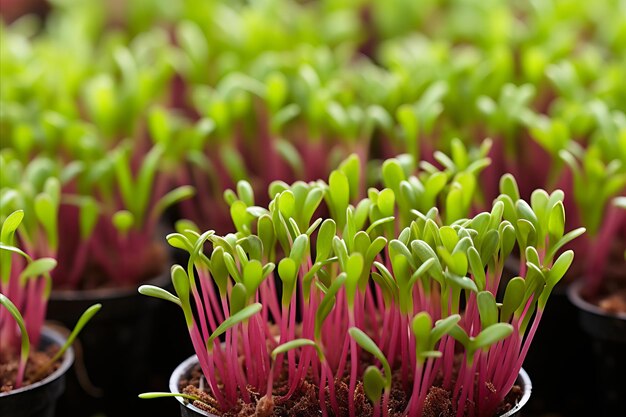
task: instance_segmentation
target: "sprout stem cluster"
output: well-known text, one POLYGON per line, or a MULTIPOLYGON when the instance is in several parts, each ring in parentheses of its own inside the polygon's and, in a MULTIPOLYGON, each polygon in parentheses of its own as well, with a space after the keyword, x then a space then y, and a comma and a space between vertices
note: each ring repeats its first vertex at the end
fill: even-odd
POLYGON ((503 193, 486 211, 445 221, 436 206, 454 191, 463 194, 463 185, 444 181, 429 210, 402 212, 404 196, 435 179, 434 171, 408 175, 396 159, 382 165, 383 189, 369 188, 366 198, 358 199, 359 160, 352 156, 330 175, 328 182, 274 183, 270 188, 271 201, 267 208, 256 206, 248 184, 242 182, 230 202, 231 215, 238 232, 220 236, 211 231, 200 234, 186 223, 167 238, 171 245, 189 251, 188 267, 177 265, 171 269, 175 295, 154 286, 140 286, 141 293, 169 300, 180 306, 209 389, 222 412, 236 407, 239 401, 252 402, 250 391, 265 393, 265 402, 274 398, 274 382, 282 378, 290 389, 272 401, 283 401, 296 393, 305 380, 318 387, 318 399, 323 415, 341 415, 336 382, 346 379, 348 386, 348 412, 351 417, 358 415, 355 393, 361 383, 377 417, 400 411, 405 415, 419 415, 434 384, 448 391, 456 416, 492 416, 513 386, 540 321, 551 290, 564 275, 573 259, 571 250, 555 256, 560 247, 584 230, 564 234, 563 192, 536 191, 530 205, 518 197, 510 176, 502 179, 503 193), (502 278, 504 262, 515 249, 524 253, 524 267, 519 276, 507 281, 502 278), (405 410, 389 410, 392 386, 407 392, 405 410), (330 213, 314 219, 316 213, 330 213))

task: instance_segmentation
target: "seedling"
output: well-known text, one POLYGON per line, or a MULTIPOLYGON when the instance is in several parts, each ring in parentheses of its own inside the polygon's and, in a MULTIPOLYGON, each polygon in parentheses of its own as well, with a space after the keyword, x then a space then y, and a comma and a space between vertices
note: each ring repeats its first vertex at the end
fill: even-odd
MULTIPOLYGON (((339 413, 339 403, 348 404, 348 415, 355 416, 362 405, 353 396, 361 384, 375 416, 388 416, 392 411, 420 416, 434 387, 446 391, 456 415, 493 415, 515 382, 553 286, 561 279, 574 258, 571 250, 555 257, 559 245, 581 231, 564 235, 561 193, 529 205, 516 199, 523 222, 504 219, 516 208, 509 206, 506 194, 486 212, 445 222, 434 205, 425 213, 414 209, 411 219, 401 220, 402 207, 393 189, 370 190, 370 197, 351 203, 350 197, 361 178, 349 178, 342 168, 332 172, 328 182, 277 184, 270 188, 271 201, 267 208, 254 207, 250 198, 232 193, 231 214, 238 231, 221 237, 212 231, 201 234, 189 229, 168 236, 169 243, 190 253, 188 266, 171 268, 175 295, 154 286, 141 286, 140 293, 170 301, 181 307, 209 392, 222 412, 232 410, 240 400, 260 404, 270 413, 275 403, 295 396, 305 380, 318 386, 318 405, 324 416, 339 413), (501 282, 503 263, 516 246, 526 252, 526 269, 508 283, 501 282), (407 395, 402 410, 389 410, 393 386, 407 395), (313 213, 325 202, 330 217, 313 220, 313 213), (341 398, 335 386, 346 377, 349 398, 341 398), (272 386, 278 379, 288 383, 289 392, 277 394, 272 386), (526 218, 532 218, 536 236, 550 236, 547 241, 531 238, 526 218), (503 300, 495 300, 501 286, 505 286, 503 300), (264 392, 263 399, 255 400, 251 392, 264 392), (444 380, 435 382, 439 373, 444 380)), ((388 167, 398 162, 386 161, 388 167)))
POLYGON ((89 277, 121 286, 129 286, 147 278, 146 274, 157 273, 152 266, 164 253, 155 253, 154 246, 161 217, 167 208, 193 195, 194 189, 188 185, 169 190, 166 178, 159 168, 165 151, 157 144, 145 155, 136 174, 132 170, 132 155, 129 144, 124 143, 109 155, 101 155, 99 160, 77 161, 65 166, 45 157, 35 158, 24 167, 8 153, 2 155, 2 165, 10 169, 1 190, 3 216, 8 210, 23 209, 29 215, 17 232, 25 251, 33 256, 58 258, 61 265, 52 275, 54 288, 86 289, 89 277))
MULTIPOLYGON (((28 254, 14 245, 16 231, 24 217, 24 211, 15 211, 2 224, 0 235, 0 259, 2 263, 0 279, 0 313, 0 346, 2 350, 3 360, 9 360, 16 356, 20 357, 14 388, 19 388, 23 385, 24 374, 30 353, 39 346, 42 327, 51 286, 50 272, 56 265, 56 260, 52 258, 42 258, 34 259, 28 254)), ((87 323, 101 308, 101 304, 95 304, 86 310, 79 319, 74 329, 64 344, 49 361, 39 367, 31 378, 32 382, 39 380, 56 361, 61 358, 87 323)))

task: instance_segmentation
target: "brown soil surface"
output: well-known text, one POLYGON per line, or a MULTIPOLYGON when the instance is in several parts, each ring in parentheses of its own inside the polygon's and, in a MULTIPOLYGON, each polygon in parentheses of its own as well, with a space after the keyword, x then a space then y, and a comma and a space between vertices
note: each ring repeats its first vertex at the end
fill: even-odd
POLYGON ((597 304, 600 308, 606 312, 611 314, 615 314, 619 313, 626 314, 626 288, 621 288, 608 295, 600 297, 597 302, 597 304))
MULTIPOLYGON (((44 352, 31 352, 30 356, 27 363, 23 382, 22 386, 30 385, 47 377, 60 367, 61 361, 56 362, 37 377, 41 368, 47 364, 58 350, 59 346, 52 346, 44 352)), ((13 390, 15 381, 19 364, 19 357, 5 357, 4 354, 0 356, 0 392, 4 393, 13 390)))
MULTIPOLYGON (((316 417, 321 416, 318 398, 319 388, 309 381, 305 381, 292 397, 282 402, 279 397, 289 391, 284 373, 274 387, 273 407, 269 404, 263 393, 255 392, 252 387, 247 387, 253 402, 247 404, 240 400, 239 404, 231 411, 223 413, 216 409, 218 405, 205 386, 200 366, 196 365, 186 379, 181 379, 179 386, 181 392, 199 397, 202 401, 194 401, 194 406, 216 415, 223 417, 316 417), (202 385, 203 389, 198 388, 202 385)), ((456 413, 450 398, 451 392, 436 386, 441 378, 437 378, 434 386, 430 389, 426 399, 423 417, 455 417, 456 413)), ((403 389, 400 381, 401 377, 395 372, 389 403, 389 417, 401 417, 407 405, 407 395, 403 389)), ((348 377, 335 381, 335 388, 339 409, 338 416, 334 413, 328 401, 328 388, 326 397, 329 417, 348 417, 348 377)), ((356 386, 355 402, 356 416, 363 417, 373 415, 373 407, 364 394, 361 381, 356 386)), ((521 387, 515 385, 500 406, 496 415, 503 414, 512 408, 521 398, 523 392, 521 387)))

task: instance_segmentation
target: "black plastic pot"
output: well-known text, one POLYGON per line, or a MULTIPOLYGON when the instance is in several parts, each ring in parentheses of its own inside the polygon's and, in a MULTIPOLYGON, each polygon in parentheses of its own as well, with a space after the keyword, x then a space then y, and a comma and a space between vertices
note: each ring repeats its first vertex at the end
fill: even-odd
MULTIPOLYGON (((530 378, 523 368, 521 369, 516 384, 521 386, 523 390, 523 394, 518 404, 506 413, 497 417, 522 417, 521 410, 531 397, 532 385, 530 378)), ((189 373, 189 372, 198 362, 197 356, 193 355, 185 360, 175 369, 170 378, 169 384, 170 392, 175 393, 180 393, 179 386, 180 379, 189 373)), ((176 397, 179 403, 181 417, 218 417, 213 414, 210 414, 194 406, 181 397, 176 397)))
MULTIPOLYGON (((141 401, 137 397, 138 393, 153 389, 161 380, 153 384, 154 375, 152 351, 158 347, 157 339, 166 340, 165 335, 156 336, 158 311, 165 303, 138 293, 136 288, 111 288, 83 291, 53 291, 48 306, 48 319, 60 321, 70 329, 83 311, 94 303, 102 303, 102 309, 89 323, 79 337, 81 350, 77 354, 75 369, 79 372, 85 370, 95 390, 85 389, 85 383, 79 383, 78 373, 71 374, 68 379, 67 395, 58 405, 58 413, 63 416, 86 417, 102 412, 110 416, 143 415, 149 411, 151 405, 141 401)), ((167 288, 169 281, 169 267, 163 274, 145 283, 167 288)), ((155 408, 153 416, 170 415, 172 411, 164 407, 155 408)))
MULTIPOLYGON (((13 417, 54 417, 55 413, 55 405, 58 399, 63 393, 65 389, 65 374, 71 366, 74 360, 74 352, 70 347, 65 353, 60 367, 54 372, 42 380, 30 385, 4 393, 0 393, 0 416, 13 417)), ((60 333, 45 326, 42 330, 40 349, 45 349, 51 345, 55 345, 62 346, 66 340, 60 333)))
MULTIPOLYGON (((585 300, 580 294, 584 284, 580 280, 569 287, 568 296, 572 303, 577 307, 580 326, 592 339, 593 354, 596 374, 595 379, 588 381, 587 385, 596 387, 597 391, 595 415, 614 416, 623 415, 626 405, 626 380, 625 376, 626 364, 626 314, 608 314, 596 305, 585 300)), ((579 362, 583 361, 587 358, 579 358, 579 362)))
MULTIPOLYGON (((594 380, 594 368, 591 361, 581 361, 580 358, 587 358, 593 355, 591 337, 583 331, 574 318, 578 311, 568 299, 567 294, 568 284, 560 284, 553 290, 523 365, 533 378, 533 395, 525 409, 527 414, 540 416, 551 414, 572 417, 587 417, 595 413, 595 387, 588 387, 583 384, 568 384, 562 382, 594 380)), ((519 274, 519 259, 513 256, 506 260, 501 288, 505 288, 506 281, 519 274)), ((502 300, 503 292, 498 299, 502 300)))

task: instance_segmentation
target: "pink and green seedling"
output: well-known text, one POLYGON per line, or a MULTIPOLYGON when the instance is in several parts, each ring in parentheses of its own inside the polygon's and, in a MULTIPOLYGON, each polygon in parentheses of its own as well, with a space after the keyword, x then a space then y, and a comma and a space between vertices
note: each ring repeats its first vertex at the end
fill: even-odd
POLYGON ((63 167, 60 163, 43 157, 33 159, 23 170, 8 159, 1 162, 10 168, 7 184, 2 184, 2 217, 7 216, 9 210, 23 209, 28 215, 17 234, 26 252, 37 257, 52 257, 59 260, 60 266, 51 273, 54 288, 82 289, 100 285, 89 281, 107 280, 121 286, 129 286, 149 277, 151 266, 164 257, 154 246, 162 215, 167 208, 193 195, 193 186, 182 186, 169 191, 166 177, 160 169, 164 156, 163 146, 156 145, 148 151, 135 174, 132 169, 135 164, 129 143, 122 142, 110 155, 104 154, 96 161, 76 161, 63 167))
MULTIPOLYGON (((297 395, 304 382, 317 386, 317 405, 323 415, 342 415, 340 404, 346 404, 346 416, 355 417, 366 408, 375 416, 421 415, 434 387, 446 391, 456 416, 492 416, 514 385, 552 289, 563 276, 574 258, 570 250, 556 257, 557 248, 581 231, 564 234, 562 192, 544 200, 536 196, 530 206, 505 194, 492 204, 491 211, 441 219, 436 203, 446 204, 446 198, 435 198, 432 208, 406 210, 393 188, 370 189, 367 198, 360 199, 352 189, 360 183, 358 173, 352 182, 341 168, 333 173, 329 182, 275 184, 269 189, 272 200, 266 209, 251 205, 253 200, 232 195, 231 212, 237 232, 220 237, 211 230, 203 234, 182 227, 168 238, 170 243, 191 253, 187 269, 176 265, 171 271, 176 295, 154 286, 141 286, 139 292, 173 302, 182 308, 209 394, 217 401, 219 413, 231 410, 241 402, 256 402, 251 392, 266 393, 261 401, 264 411, 297 395), (525 267, 518 277, 501 283, 504 262, 517 245, 525 254, 525 267), (405 401, 398 410, 391 407, 393 390, 403 390, 405 401), (313 220, 313 216, 324 200, 329 218, 313 220), (288 391, 276 394, 274 385, 279 379, 287 383, 288 391), (344 380, 347 387, 347 399, 337 387, 344 380), (368 403, 356 401, 361 386, 368 403), (500 287, 505 285, 503 299, 495 299, 500 287)), ((397 160, 385 163, 387 179, 395 172, 402 182, 397 160)), ((459 192, 476 192, 471 185, 458 184, 459 192)))
MULTIPOLYGON (((15 211, 6 218, 2 225, 0 236, 0 257, 1 263, 0 286, 0 321, 0 343, 4 360, 16 355, 20 358, 14 388, 18 388, 22 386, 27 362, 32 349, 39 347, 41 330, 45 318, 46 308, 51 287, 50 271, 56 266, 56 260, 52 258, 43 258, 35 259, 15 245, 15 235, 24 217, 24 211, 15 211)), ((101 308, 101 304, 95 304, 86 310, 79 319, 74 329, 64 344, 50 360, 36 371, 33 377, 36 381, 61 357, 93 315, 101 308)))

